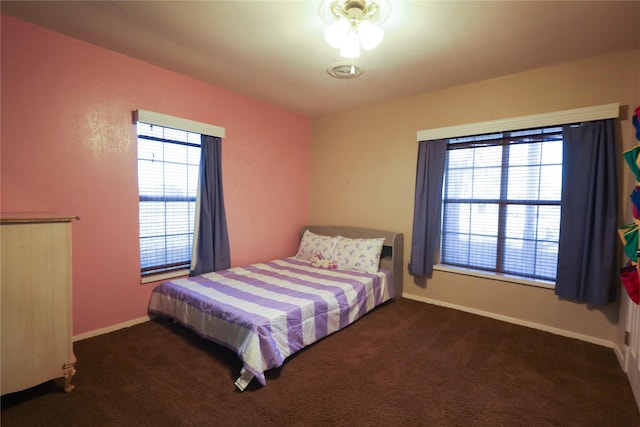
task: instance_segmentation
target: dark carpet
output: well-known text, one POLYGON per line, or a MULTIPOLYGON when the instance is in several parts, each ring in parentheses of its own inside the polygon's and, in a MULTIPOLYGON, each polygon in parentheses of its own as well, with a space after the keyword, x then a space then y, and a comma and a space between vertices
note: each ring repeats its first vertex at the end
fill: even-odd
POLYGON ((62 380, 54 380, 26 391, 2 396, 1 426, 372 426, 559 426, 640 427, 640 415, 627 379, 611 349, 467 313, 401 298, 379 308, 345 329, 321 341, 288 359, 282 368, 268 372, 266 388, 253 381, 243 393, 236 392, 233 385, 242 365, 231 351, 208 342, 187 329, 166 320, 156 320, 75 343, 78 373, 73 381, 78 389, 68 395, 61 391, 62 380))

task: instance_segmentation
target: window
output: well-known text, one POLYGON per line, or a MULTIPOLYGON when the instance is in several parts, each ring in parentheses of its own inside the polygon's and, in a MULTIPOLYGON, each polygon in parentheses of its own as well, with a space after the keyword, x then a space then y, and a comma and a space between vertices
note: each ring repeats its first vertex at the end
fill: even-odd
POLYGON ((139 122, 137 126, 138 144, 138 173, 141 276, 190 268, 191 259, 200 157, 200 134, 139 122))
POLYGON ((521 131, 489 134, 448 140, 444 182, 441 245, 441 263, 456 266, 555 282, 557 269, 562 179, 562 127, 552 127, 521 131))

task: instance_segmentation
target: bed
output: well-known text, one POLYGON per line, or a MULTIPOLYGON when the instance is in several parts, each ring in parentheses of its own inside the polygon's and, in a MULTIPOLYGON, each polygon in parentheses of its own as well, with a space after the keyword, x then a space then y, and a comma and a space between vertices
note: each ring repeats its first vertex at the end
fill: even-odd
POLYGON ((300 233, 300 245, 295 256, 164 282, 155 287, 150 297, 149 314, 167 317, 198 333, 201 337, 231 349, 240 357, 243 366, 234 385, 242 392, 254 378, 265 387, 265 371, 282 366, 285 360, 294 353, 351 324, 376 307, 402 294, 402 268, 403 234, 394 232, 342 226, 304 226, 300 233))

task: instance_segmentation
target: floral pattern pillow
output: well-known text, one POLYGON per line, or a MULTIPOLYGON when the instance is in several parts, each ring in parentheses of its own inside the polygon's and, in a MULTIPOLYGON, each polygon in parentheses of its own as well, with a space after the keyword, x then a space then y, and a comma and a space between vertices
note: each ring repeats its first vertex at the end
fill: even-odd
POLYGON ((338 268, 373 273, 378 272, 381 253, 385 238, 367 239, 354 239, 338 236, 335 248, 335 258, 338 268))
POLYGON ((314 261, 314 254, 318 253, 326 260, 334 260, 334 251, 337 239, 334 237, 319 235, 307 230, 306 230, 300 243, 296 258, 303 260, 310 261, 314 261))

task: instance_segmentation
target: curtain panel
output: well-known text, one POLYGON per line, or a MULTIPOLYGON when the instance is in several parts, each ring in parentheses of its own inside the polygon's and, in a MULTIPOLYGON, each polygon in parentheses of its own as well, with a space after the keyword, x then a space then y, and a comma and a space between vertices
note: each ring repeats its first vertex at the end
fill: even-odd
POLYGON ((562 202, 557 279, 555 292, 558 296, 599 306, 615 301, 617 293, 617 251, 618 245, 617 222, 618 193, 617 186, 617 160, 615 118, 582 123, 578 126, 567 125, 563 127, 563 177, 562 202))
POLYGON ((230 252, 225 211, 222 181, 221 160, 221 138, 211 136, 201 135, 201 153, 200 170, 197 199, 192 261, 190 275, 192 276, 228 268, 230 267, 230 252))
POLYGON ((413 275, 431 277, 435 258, 440 231, 442 204, 442 193, 447 147, 447 139, 420 141, 419 145, 416 178, 413 227, 409 271, 413 275))

